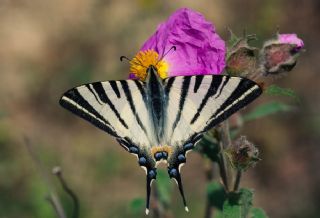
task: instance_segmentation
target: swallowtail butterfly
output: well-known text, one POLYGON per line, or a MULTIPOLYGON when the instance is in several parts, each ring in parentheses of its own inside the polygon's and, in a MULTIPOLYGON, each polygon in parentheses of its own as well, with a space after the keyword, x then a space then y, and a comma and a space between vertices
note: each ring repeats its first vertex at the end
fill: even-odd
POLYGON ((137 80, 124 80, 99 82, 91 83, 76 87, 66 92, 59 101, 62 106, 113 136, 125 150, 137 157, 139 165, 146 171, 146 186, 147 192, 146 211, 148 215, 152 180, 156 179, 157 164, 162 161, 167 163, 169 177, 176 181, 186 210, 188 211, 181 181, 180 169, 186 161, 186 153, 191 150, 202 137, 203 133, 226 119, 231 115, 248 104, 260 95, 263 90, 254 82, 244 78, 219 75, 208 75, 180 76, 163 79, 159 77, 155 66, 151 65, 147 69, 147 76, 144 82, 137 80))

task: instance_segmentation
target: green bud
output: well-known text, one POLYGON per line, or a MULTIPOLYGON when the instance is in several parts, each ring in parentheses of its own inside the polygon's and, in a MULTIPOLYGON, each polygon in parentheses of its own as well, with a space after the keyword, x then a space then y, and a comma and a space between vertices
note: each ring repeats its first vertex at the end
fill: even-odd
POLYGON ((248 42, 251 40, 256 39, 254 35, 250 35, 246 36, 243 38, 238 38, 231 32, 232 45, 228 48, 227 63, 226 69, 229 75, 240 76, 246 76, 254 71, 256 67, 256 59, 255 52, 257 48, 249 46, 248 42))

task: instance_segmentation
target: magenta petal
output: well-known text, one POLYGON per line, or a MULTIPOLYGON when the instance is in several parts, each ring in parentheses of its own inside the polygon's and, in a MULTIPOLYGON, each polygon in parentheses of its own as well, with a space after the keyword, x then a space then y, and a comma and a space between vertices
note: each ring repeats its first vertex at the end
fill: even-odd
POLYGON ((207 74, 220 74, 223 70, 225 66, 225 58, 226 50, 225 43, 215 31, 214 26, 209 22, 199 13, 183 7, 171 15, 167 21, 159 25, 156 32, 148 39, 142 47, 141 50, 145 50, 152 49, 159 53, 160 57, 173 46, 176 46, 176 51, 171 51, 164 59, 169 65, 168 76, 207 74))
POLYGON ((294 44, 298 47, 295 48, 299 50, 304 47, 304 42, 299 38, 298 38, 296 34, 279 34, 278 37, 278 39, 280 43, 289 44, 294 44))

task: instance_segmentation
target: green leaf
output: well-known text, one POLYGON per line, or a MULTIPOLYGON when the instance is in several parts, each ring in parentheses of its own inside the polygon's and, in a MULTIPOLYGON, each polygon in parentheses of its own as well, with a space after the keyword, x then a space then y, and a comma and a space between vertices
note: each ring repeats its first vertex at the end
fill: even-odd
POLYGON ((226 197, 226 193, 223 187, 220 183, 216 182, 212 182, 208 184, 207 189, 207 193, 210 204, 210 205, 215 207, 221 210, 222 210, 224 201, 225 201, 226 197))
POLYGON ((300 98, 299 97, 292 89, 284 88, 280 87, 276 85, 271 85, 263 92, 266 94, 272 96, 285 96, 293 98, 296 102, 300 102, 300 98))
POLYGON ((145 205, 145 199, 141 198, 137 198, 133 199, 130 203, 130 204, 129 208, 131 213, 134 214, 140 214, 142 210, 143 211, 144 211, 145 205))
POLYGON ((268 116, 269 115, 274 114, 280 112, 286 112, 291 111, 295 108, 294 107, 280 102, 271 102, 264 104, 257 107, 252 111, 242 116, 244 122, 245 120, 245 122, 249 121, 268 116))
POLYGON ((228 29, 230 35, 229 38, 228 42, 228 46, 231 47, 237 43, 240 39, 240 38, 235 35, 231 29, 228 29))
POLYGON ((205 133, 204 136, 197 145, 196 150, 214 162, 218 162, 219 160, 220 147, 219 146, 217 140, 216 140, 210 130, 209 132, 205 133))
POLYGON ((262 208, 252 208, 250 212, 251 212, 251 218, 268 218, 268 217, 265 212, 262 208))
POLYGON ((163 205, 167 207, 170 205, 171 201, 172 185, 169 178, 167 173, 165 170, 159 169, 157 172, 157 188, 159 200, 163 205))
POLYGON ((223 212, 219 210, 215 210, 217 211, 214 211, 214 218, 224 218, 223 212))
POLYGON ((223 214, 224 218, 247 218, 249 214, 252 205, 253 191, 252 191, 248 189, 241 189, 239 192, 235 193, 229 193, 227 200, 224 202, 223 207, 223 214))

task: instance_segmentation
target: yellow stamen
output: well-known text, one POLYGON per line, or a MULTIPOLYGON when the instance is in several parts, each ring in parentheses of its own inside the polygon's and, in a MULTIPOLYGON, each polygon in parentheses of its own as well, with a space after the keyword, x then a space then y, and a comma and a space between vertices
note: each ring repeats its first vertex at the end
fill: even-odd
POLYGON ((169 157, 173 151, 172 152, 172 147, 167 145, 163 145, 165 146, 155 146, 151 148, 151 152, 153 157, 156 153, 161 152, 166 152, 168 155, 169 157))
POLYGON ((145 81, 147 75, 146 68, 147 68, 151 65, 155 66, 158 72, 158 75, 163 79, 167 77, 168 76, 167 72, 169 67, 168 63, 163 60, 159 61, 159 55, 156 51, 152 50, 145 50, 147 51, 142 51, 138 52, 136 56, 130 61, 131 66, 130 67, 130 72, 134 73, 137 78, 142 81, 145 81))

